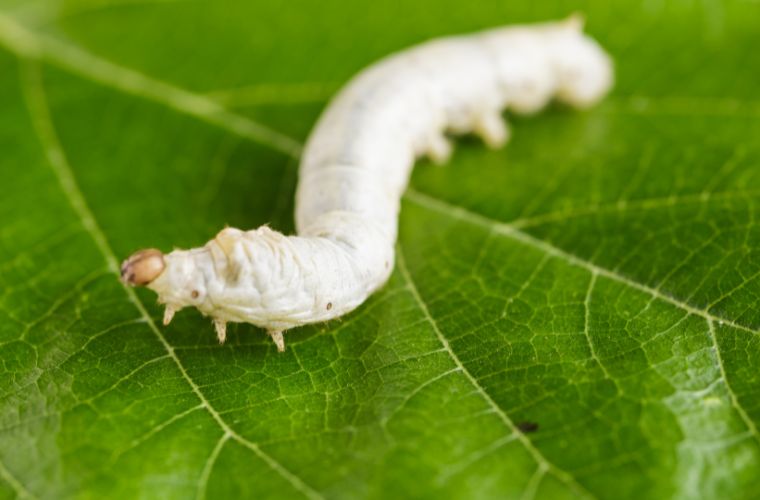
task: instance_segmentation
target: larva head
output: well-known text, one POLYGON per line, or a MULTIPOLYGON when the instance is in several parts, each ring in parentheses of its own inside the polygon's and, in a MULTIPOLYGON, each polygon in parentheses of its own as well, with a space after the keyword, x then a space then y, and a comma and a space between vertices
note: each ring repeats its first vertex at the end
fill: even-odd
POLYGON ((145 285, 157 293, 159 302, 165 304, 173 310, 179 310, 187 306, 196 307, 203 312, 207 312, 208 308, 207 300, 208 296, 207 277, 210 267, 210 258, 205 248, 190 250, 176 250, 164 256, 165 268, 156 278, 145 285))
POLYGON ((138 251, 133 254, 121 264, 121 279, 126 284, 134 286, 140 286, 147 285, 158 277, 165 268, 164 256, 161 251, 152 248, 138 251))
POLYGON ((613 67, 611 59, 604 51, 597 42, 583 33, 583 19, 576 15, 566 20, 556 24, 550 36, 551 47, 549 52, 554 70, 557 84, 557 99, 578 108, 587 107, 595 103, 605 95, 611 87, 613 82, 613 67))
POLYGON ((145 286, 157 292, 159 302, 168 306, 170 311, 176 311, 188 305, 198 307, 201 311, 205 309, 207 295, 206 276, 208 268, 207 264, 209 260, 204 249, 185 251, 178 250, 165 255, 157 249, 147 249, 136 252, 124 261, 121 267, 121 278, 124 283, 133 286, 145 286))

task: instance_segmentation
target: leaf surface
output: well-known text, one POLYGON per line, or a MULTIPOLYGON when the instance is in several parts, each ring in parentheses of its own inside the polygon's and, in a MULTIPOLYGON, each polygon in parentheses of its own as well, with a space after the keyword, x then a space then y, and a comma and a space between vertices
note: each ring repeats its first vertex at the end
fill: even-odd
POLYGON ((384 289, 343 320, 287 332, 287 353, 279 354, 261 331, 246 325, 231 326, 226 345, 217 346, 211 326, 197 312, 181 312, 168 329, 159 325, 161 312, 149 291, 124 289, 117 279, 117 262, 138 247, 197 247, 226 224, 247 228, 266 223, 290 232, 299 147, 327 100, 353 73, 384 55, 425 39, 503 24, 561 18, 574 10, 560 2, 354 2, 30 1, 0 1, 0 186, 0 497, 255 497, 750 498, 760 487, 760 343, 760 226, 757 221, 760 186, 760 60, 756 56, 760 5, 755 2, 584 2, 589 31, 614 55, 618 82, 612 97, 583 114, 553 107, 537 117, 511 117, 515 136, 507 148, 493 152, 465 138, 446 168, 419 165, 404 198, 396 270, 384 289))

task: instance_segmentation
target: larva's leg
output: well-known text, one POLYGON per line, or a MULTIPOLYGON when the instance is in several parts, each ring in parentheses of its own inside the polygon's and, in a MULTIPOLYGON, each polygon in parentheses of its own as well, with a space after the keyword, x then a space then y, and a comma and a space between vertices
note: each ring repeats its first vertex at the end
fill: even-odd
POLYGON ((430 137, 427 150, 427 156, 435 163, 440 165, 448 162, 452 152, 452 147, 450 141, 442 134, 435 134, 430 137))
POLYGON ((172 320, 175 314, 176 310, 172 307, 167 305, 164 312, 163 321, 163 325, 165 326, 169 324, 172 320))
POLYGON ((474 126, 474 132, 481 137, 486 144, 492 148, 500 148, 510 139, 510 129, 500 113, 496 112, 485 112, 476 118, 474 126))
POLYGON ((268 333, 276 345, 279 352, 285 352, 285 346, 284 339, 282 331, 269 331, 268 333))
POLYGON ((226 321, 218 319, 213 320, 217 335, 219 343, 224 344, 226 337, 226 321))

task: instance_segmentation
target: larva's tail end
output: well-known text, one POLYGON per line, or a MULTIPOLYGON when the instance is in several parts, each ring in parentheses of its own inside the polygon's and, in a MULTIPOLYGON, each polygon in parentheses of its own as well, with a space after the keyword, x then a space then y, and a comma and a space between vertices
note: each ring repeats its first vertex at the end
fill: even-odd
POLYGON ((166 266, 163 253, 159 250, 154 248, 150 248, 136 252, 123 262, 121 266, 120 275, 121 280, 124 284, 132 286, 143 286, 147 285, 157 278, 162 273, 166 266))
POLYGON ((584 31, 586 20, 585 15, 580 12, 573 12, 572 14, 562 21, 563 26, 567 27, 567 28, 580 33, 584 31))

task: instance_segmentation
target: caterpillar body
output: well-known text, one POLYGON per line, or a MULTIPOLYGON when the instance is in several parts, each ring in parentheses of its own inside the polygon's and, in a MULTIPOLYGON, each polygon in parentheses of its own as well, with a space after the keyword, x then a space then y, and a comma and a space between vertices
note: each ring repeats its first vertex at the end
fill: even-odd
POLYGON ((213 319, 220 343, 225 341, 227 322, 248 322, 266 329, 281 352, 284 348, 283 331, 301 325, 333 319, 351 311, 386 282, 394 266, 394 250, 400 201, 416 157, 427 156, 436 162, 445 162, 452 150, 445 134, 476 133, 491 147, 499 147, 509 139, 509 130, 500 113, 506 109, 519 113, 533 113, 554 98, 580 109, 598 101, 612 85, 612 61, 594 40, 583 34, 582 21, 575 16, 562 21, 494 29, 470 35, 436 39, 385 58, 357 75, 328 105, 308 140, 302 156, 296 198, 296 236, 286 236, 267 227, 246 231, 227 227, 202 247, 165 254, 155 249, 141 250, 122 264, 122 280, 131 285, 145 285, 158 293, 159 302, 166 305, 164 323, 170 322, 176 310, 192 305, 213 319))

